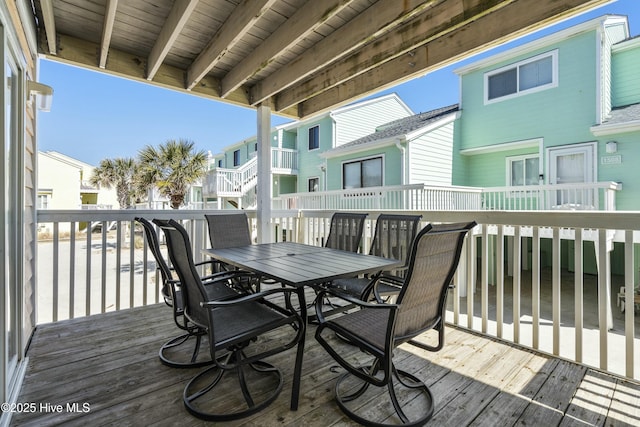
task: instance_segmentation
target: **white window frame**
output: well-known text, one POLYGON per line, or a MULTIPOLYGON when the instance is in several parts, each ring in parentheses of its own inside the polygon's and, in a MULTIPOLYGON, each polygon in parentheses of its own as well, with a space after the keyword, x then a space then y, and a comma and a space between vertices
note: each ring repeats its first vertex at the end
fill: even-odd
MULTIPOLYGON (((344 165, 351 163, 361 162, 372 159, 381 158, 381 172, 382 186, 386 185, 385 184, 385 155, 381 153, 382 154, 378 154, 366 157, 358 158, 347 160, 341 162, 341 189, 345 190, 344 185, 344 165)), ((358 187, 361 188, 371 188, 369 187, 358 187)))
POLYGON ((552 51, 537 55, 518 62, 484 73, 484 104, 486 105, 506 100, 556 87, 558 86, 558 49, 552 51), (545 84, 521 91, 519 88, 520 80, 520 67, 548 57, 552 57, 552 79, 551 83, 545 84), (516 74, 517 81, 516 84, 516 92, 511 94, 492 99, 489 99, 489 79, 493 76, 515 68, 518 70, 516 74))
MULTIPOLYGON (((515 161, 528 160, 526 159, 538 158, 538 178, 542 174, 541 170, 541 164, 542 158, 539 153, 530 153, 521 155, 509 156, 505 157, 506 165, 506 186, 516 188, 521 186, 513 185, 511 181, 512 163, 515 161)), ((540 185, 540 177, 537 183, 532 185, 540 185)), ((524 186, 528 184, 524 184, 524 186)))
POLYGON ((233 166, 235 167, 240 166, 241 162, 240 150, 238 149, 239 150, 234 150, 233 155, 233 166), (236 152, 237 154, 237 159, 236 158, 236 152), (237 161, 236 163, 236 159, 237 161))
POLYGON ((52 192, 50 191, 46 191, 48 192, 39 192, 37 196, 37 209, 39 210, 43 210, 50 209, 51 202, 52 196, 52 192), (46 201, 43 203, 41 203, 41 199, 42 200, 46 201))

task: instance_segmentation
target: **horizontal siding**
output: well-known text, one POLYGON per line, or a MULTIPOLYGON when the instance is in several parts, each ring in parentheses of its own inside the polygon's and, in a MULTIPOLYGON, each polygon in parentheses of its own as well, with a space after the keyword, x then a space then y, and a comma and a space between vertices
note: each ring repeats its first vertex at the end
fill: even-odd
POLYGON ((371 102, 360 107, 347 110, 333 116, 336 123, 336 146, 342 145, 375 132, 377 127, 398 119, 410 116, 411 114, 401 102, 395 98, 387 98, 376 102, 371 102))
POLYGON ((454 124, 450 123, 424 135, 417 139, 410 142, 409 148, 410 152, 410 184, 423 183, 427 185, 451 185, 452 181, 452 164, 453 134, 454 124))
POLYGON ((297 139, 298 143, 298 154, 299 152, 298 165, 299 169, 297 187, 297 192, 304 192, 308 191, 307 183, 310 177, 320 177, 320 188, 324 188, 323 174, 320 168, 324 163, 324 159, 319 156, 319 154, 331 149, 333 145, 333 123, 330 117, 324 117, 317 121, 311 122, 299 127, 297 139), (316 126, 319 126, 319 149, 309 151, 309 129, 316 126))
POLYGON ((619 52, 613 54, 613 71, 612 102, 614 107, 619 106, 623 106, 638 103, 640 102, 640 45, 635 48, 629 49, 619 52))
POLYGON ((640 207, 640 202, 638 196, 640 193, 640 182, 637 177, 638 177, 637 165, 640 165, 640 152, 638 145, 640 141, 640 131, 634 132, 627 132, 616 135, 610 135, 600 141, 598 149, 600 159, 599 159, 597 168, 598 174, 598 181, 605 182, 613 181, 622 183, 622 190, 616 193, 616 206, 617 210, 638 210, 640 207), (607 155, 605 145, 607 140, 613 140, 617 141, 617 152, 614 154, 620 156, 621 160, 621 164, 603 164, 601 159, 607 155))
POLYGON ((507 185, 507 174, 506 157, 517 156, 528 154, 538 153, 531 149, 521 149, 490 153, 465 156, 468 166, 466 180, 458 185, 485 187, 501 187, 507 185))
POLYGON ((515 57, 503 63, 462 76, 462 98, 463 112, 461 122, 461 149, 475 148, 495 144, 543 137, 549 146, 594 140, 589 128, 596 122, 597 97, 596 88, 596 40, 595 31, 576 36, 561 43, 546 47, 522 57, 515 57), (558 49, 559 74, 557 87, 490 104, 484 106, 484 73, 548 51, 558 49))

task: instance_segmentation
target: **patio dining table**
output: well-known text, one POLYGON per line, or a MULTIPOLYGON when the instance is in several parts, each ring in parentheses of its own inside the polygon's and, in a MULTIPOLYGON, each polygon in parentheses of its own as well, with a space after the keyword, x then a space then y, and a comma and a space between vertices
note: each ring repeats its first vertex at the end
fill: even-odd
MULTIPOLYGON (((304 297, 304 287, 321 284, 338 278, 355 276, 361 274, 374 273, 395 268, 403 263, 398 260, 385 258, 324 247, 320 247, 292 242, 280 242, 219 249, 206 249, 202 252, 215 259, 242 269, 254 272, 286 285, 297 288, 302 302, 301 315, 306 319, 306 305, 304 297)), ((296 410, 298 405, 299 385, 299 378, 293 379, 291 410, 296 410)), ((299 361, 300 366, 296 366, 294 372, 300 372, 302 360, 299 361)))

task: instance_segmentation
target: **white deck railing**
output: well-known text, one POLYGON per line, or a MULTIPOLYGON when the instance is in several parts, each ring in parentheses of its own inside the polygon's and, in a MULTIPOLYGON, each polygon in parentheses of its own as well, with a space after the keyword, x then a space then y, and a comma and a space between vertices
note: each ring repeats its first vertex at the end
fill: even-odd
MULTIPOLYGON (((456 289, 450 294, 447 320, 454 324, 554 355, 635 379, 640 378, 640 368, 636 321, 634 314, 633 292, 638 280, 636 247, 640 240, 640 212, 584 212, 552 211, 538 212, 466 211, 412 211, 423 215, 423 223, 432 222, 476 221, 479 225, 469 237, 456 279, 456 289), (625 286, 626 311, 622 314, 616 305, 619 286, 625 286), (584 274, 590 258, 597 259, 597 275, 584 274), (612 268, 620 268, 620 274, 613 274, 612 268)), ((111 211, 78 211, 38 211, 38 224, 48 223, 46 228, 53 230, 47 238, 39 241, 37 258, 38 274, 37 313, 39 323, 106 312, 160 301, 158 280, 153 262, 141 233, 131 233, 134 216, 180 219, 191 233, 195 257, 202 260, 200 249, 209 245, 204 214, 216 212, 187 210, 169 211, 133 210, 111 211), (115 230, 89 234, 77 230, 82 223, 116 223, 115 230)), ((277 238, 322 246, 327 235, 332 211, 320 210, 273 211, 273 234, 277 238)), ((368 248, 378 212, 370 210, 362 247, 368 248)), ((253 220, 255 212, 245 211, 253 220)))
POLYGON ((335 210, 368 209, 439 210, 607 210, 615 210, 615 192, 621 190, 621 184, 610 182, 592 183, 511 187, 495 187, 489 188, 450 186, 428 186, 420 184, 392 186, 286 194, 273 198, 273 209, 322 209, 335 210))
POLYGON ((615 210, 615 193, 623 188, 621 183, 609 182, 593 183, 555 184, 508 187, 501 187, 483 188, 482 193, 482 203, 483 209, 492 210, 602 210, 611 211, 615 210))
POLYGON ((481 188, 463 187, 449 187, 427 186, 419 184, 411 185, 388 186, 315 192, 285 194, 275 198, 272 203, 273 209, 288 209, 365 210, 369 209, 378 210, 384 209, 423 210, 481 210, 481 188))

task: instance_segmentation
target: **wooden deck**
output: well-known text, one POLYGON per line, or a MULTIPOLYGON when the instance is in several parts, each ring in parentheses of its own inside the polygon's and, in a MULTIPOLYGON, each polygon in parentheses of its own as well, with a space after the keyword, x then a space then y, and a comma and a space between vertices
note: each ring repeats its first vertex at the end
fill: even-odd
MULTIPOLYGON (((193 369, 172 369, 160 364, 157 354, 160 345, 177 332, 167 306, 156 305, 38 326, 29 350, 29 362, 19 402, 36 403, 38 410, 33 413, 14 414, 11 425, 116 425, 120 426, 165 425, 206 425, 188 414, 182 405, 182 392, 186 382, 198 371, 193 369), (75 403, 77 408, 66 407, 75 403)), ((396 356, 399 365, 415 372, 429 384, 436 399, 435 415, 428 425, 441 426, 504 426, 518 424, 532 426, 568 425, 640 425, 640 385, 565 361, 536 353, 458 329, 448 328, 445 348, 437 353, 424 352, 411 346, 403 346, 396 356)), ((353 424, 340 412, 333 399, 333 387, 338 376, 332 360, 315 341, 313 325, 308 330, 299 410, 289 411, 292 366, 296 351, 290 350, 271 359, 286 375, 285 387, 276 402, 257 415, 224 425, 295 425, 324 426, 353 424)), ((381 416, 387 403, 380 397, 369 406, 381 416)))

